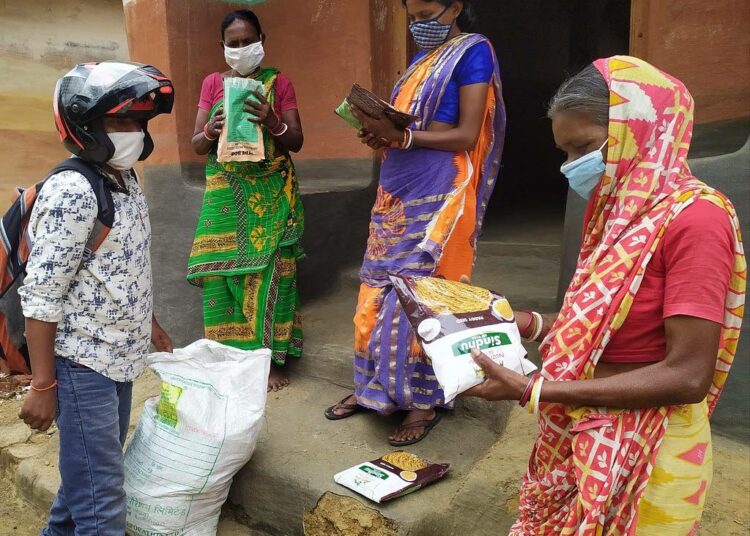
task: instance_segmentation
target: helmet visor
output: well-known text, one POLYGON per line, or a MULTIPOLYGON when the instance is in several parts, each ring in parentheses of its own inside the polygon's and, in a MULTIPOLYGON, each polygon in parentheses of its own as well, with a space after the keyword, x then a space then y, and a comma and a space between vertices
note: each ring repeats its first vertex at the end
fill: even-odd
POLYGON ((107 115, 147 120, 160 113, 168 113, 171 109, 173 97, 171 84, 168 79, 146 70, 143 65, 125 62, 106 61, 96 64, 83 64, 76 67, 65 77, 71 85, 78 85, 72 97, 74 103, 78 107, 75 111, 82 123, 107 115))

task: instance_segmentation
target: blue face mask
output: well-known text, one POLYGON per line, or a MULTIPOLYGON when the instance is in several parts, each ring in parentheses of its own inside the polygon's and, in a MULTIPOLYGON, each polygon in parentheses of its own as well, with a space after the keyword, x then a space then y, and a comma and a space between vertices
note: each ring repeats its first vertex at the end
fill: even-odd
POLYGON ((439 20, 447 11, 451 6, 447 6, 437 17, 429 20, 412 22, 409 26, 410 31, 416 43, 421 49, 428 50, 436 48, 445 43, 451 30, 453 23, 445 24, 440 23, 439 20))
POLYGON ((564 164, 561 168, 561 172, 567 177, 570 187, 581 197, 588 200, 602 177, 606 169, 606 165, 601 151, 607 143, 606 140, 598 149, 572 162, 564 164))

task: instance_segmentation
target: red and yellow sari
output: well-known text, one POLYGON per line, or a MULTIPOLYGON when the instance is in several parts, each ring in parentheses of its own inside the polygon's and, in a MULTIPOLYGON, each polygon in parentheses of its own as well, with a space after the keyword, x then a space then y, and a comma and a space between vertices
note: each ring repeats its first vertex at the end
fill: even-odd
POLYGON ((744 306, 746 267, 737 218, 732 204, 721 194, 692 176, 687 161, 693 126, 693 99, 682 83, 641 60, 622 56, 595 62, 610 88, 609 144, 606 173, 586 213, 584 239, 573 281, 568 289, 560 315, 542 345, 543 375, 547 380, 570 381, 592 378, 601 353, 627 316, 650 259, 670 222, 696 199, 705 199, 726 210, 736 231, 735 254, 713 384, 705 402, 691 406, 620 410, 609 408, 573 408, 558 404, 542 404, 539 419, 540 430, 521 490, 519 518, 510 533, 514 535, 629 535, 696 534, 710 477, 710 431, 707 423, 724 385, 736 350, 744 306))

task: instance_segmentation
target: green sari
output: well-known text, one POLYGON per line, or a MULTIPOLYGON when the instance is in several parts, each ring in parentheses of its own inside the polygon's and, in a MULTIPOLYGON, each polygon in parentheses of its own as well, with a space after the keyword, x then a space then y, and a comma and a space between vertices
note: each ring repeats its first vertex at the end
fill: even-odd
MULTIPOLYGON (((304 229, 304 216, 293 162, 288 155, 276 157, 274 137, 262 126, 266 159, 260 162, 219 163, 214 150, 208 157, 206 168, 206 189, 188 265, 188 282, 203 287, 203 308, 205 337, 241 349, 252 350, 263 348, 271 348, 274 362, 283 366, 287 356, 300 357, 302 350, 301 315, 296 281, 297 261, 303 254, 299 243, 304 229)), ((278 73, 277 69, 265 68, 257 78, 264 84, 271 108, 275 100, 274 85, 278 73)), ((212 117, 223 103, 219 101, 210 112, 212 117)))

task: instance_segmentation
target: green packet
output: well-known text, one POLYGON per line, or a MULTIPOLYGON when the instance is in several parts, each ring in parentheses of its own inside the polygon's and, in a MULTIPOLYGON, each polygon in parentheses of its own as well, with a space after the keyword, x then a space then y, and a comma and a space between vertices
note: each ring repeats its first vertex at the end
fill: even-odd
POLYGON ((361 124, 357 119, 352 113, 350 104, 348 100, 344 99, 342 103, 334 112, 343 119, 350 125, 356 129, 359 130, 363 128, 361 124))
POLYGON ((258 143, 261 133, 259 128, 255 123, 248 121, 249 114, 244 111, 245 101, 249 99, 254 102, 258 102, 255 91, 265 95, 265 89, 262 83, 253 79, 234 77, 224 78, 224 101, 225 127, 227 131, 227 142, 232 143, 239 142, 258 143))

